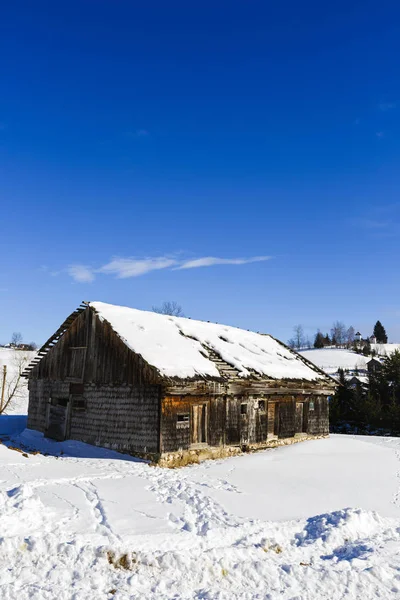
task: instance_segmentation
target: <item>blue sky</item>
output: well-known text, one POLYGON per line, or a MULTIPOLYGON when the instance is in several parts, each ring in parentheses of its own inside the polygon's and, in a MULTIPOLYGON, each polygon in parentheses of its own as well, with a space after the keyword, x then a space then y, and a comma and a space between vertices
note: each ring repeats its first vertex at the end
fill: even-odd
POLYGON ((400 341, 400 281, 398 275, 400 240, 399 158, 400 108, 400 5, 396 2, 242 2, 220 0, 216 2, 107 1, 31 2, 18 0, 3 7, 0 28, 1 74, 0 81, 0 341, 8 341, 13 331, 21 331, 25 340, 44 341, 82 300, 102 300, 145 309, 169 299, 179 301, 188 316, 265 331, 287 341, 294 325, 301 322, 310 336, 318 327, 326 331, 337 318, 368 334, 378 318, 385 324, 391 341, 400 341))

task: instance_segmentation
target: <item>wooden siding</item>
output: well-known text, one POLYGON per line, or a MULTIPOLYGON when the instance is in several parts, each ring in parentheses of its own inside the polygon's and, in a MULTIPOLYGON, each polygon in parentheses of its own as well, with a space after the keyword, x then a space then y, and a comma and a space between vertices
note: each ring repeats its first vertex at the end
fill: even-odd
POLYGON ((246 445, 266 442, 272 434, 280 438, 290 438, 297 434, 326 435, 329 429, 328 408, 328 401, 326 397, 304 396, 260 397, 233 396, 222 397, 195 396, 163 397, 161 416, 161 452, 191 449, 193 443, 192 425, 193 413, 193 406, 207 403, 208 421, 207 439, 210 446, 236 445, 246 445), (179 414, 188 416, 188 420, 183 423, 178 421, 179 414), (309 411, 309 401, 310 397, 314 405, 313 411, 309 411), (246 413, 241 410, 241 405, 246 405, 246 413))
POLYGON ((147 364, 141 356, 133 353, 115 333, 108 323, 100 320, 94 312, 88 308, 79 314, 59 340, 48 352, 34 368, 29 377, 35 379, 49 379, 55 381, 71 381, 102 384, 128 384, 139 385, 159 382, 160 378, 157 370, 147 364))
POLYGON ((154 453, 159 452, 159 421, 160 387, 156 385, 138 386, 118 386, 85 384, 82 393, 84 408, 72 401, 77 398, 76 394, 70 393, 74 384, 44 380, 31 380, 29 384, 30 390, 30 399, 28 417, 28 427, 45 433, 60 440, 59 430, 53 422, 52 429, 48 429, 48 416, 52 399, 63 398, 68 399, 68 423, 65 437, 126 452, 139 453, 145 452, 154 453))

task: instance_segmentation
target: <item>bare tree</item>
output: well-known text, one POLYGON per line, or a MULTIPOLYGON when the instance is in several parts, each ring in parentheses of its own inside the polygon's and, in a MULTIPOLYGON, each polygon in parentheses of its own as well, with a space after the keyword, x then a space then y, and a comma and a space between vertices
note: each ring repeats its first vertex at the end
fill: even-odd
POLYGON ((339 321, 335 321, 333 325, 331 331, 331 337, 334 341, 336 345, 343 345, 346 341, 346 327, 343 322, 339 321))
POLYGON ((15 332, 12 334, 11 341, 11 345, 15 347, 18 347, 22 342, 22 334, 19 332, 15 332))
POLYGON ((22 375, 23 372, 31 360, 29 353, 19 351, 14 353, 13 359, 6 369, 2 368, 0 372, 0 378, 1 384, 0 389, 2 393, 0 397, 0 415, 8 409, 16 402, 23 397, 26 392, 26 385, 22 375))
POLYGON ((292 348, 301 349, 299 348, 304 347, 305 343, 304 331, 302 325, 297 325, 293 328, 294 336, 289 340, 288 341, 288 345, 292 348))
POLYGON ((355 338, 355 330, 353 326, 350 326, 347 330, 346 335, 346 339, 348 347, 351 347, 354 342, 355 338))
POLYGON ((184 315, 182 308, 176 301, 164 301, 160 307, 153 306, 152 309, 153 312, 161 314, 179 317, 183 317, 184 315))

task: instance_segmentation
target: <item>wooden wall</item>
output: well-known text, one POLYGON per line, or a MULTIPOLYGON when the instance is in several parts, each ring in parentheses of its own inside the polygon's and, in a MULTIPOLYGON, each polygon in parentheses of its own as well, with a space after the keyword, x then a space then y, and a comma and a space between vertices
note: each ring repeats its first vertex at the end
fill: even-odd
POLYGON ((46 433, 48 405, 60 399, 66 399, 68 403, 68 423, 66 438, 73 439, 126 452, 139 453, 147 452, 152 453, 159 453, 159 423, 160 389, 158 385, 129 386, 125 385, 120 386, 83 384, 81 390, 76 390, 76 384, 72 383, 44 380, 29 380, 30 397, 28 419, 28 427, 46 433))
POLYGON ((258 444, 267 441, 268 427, 268 402, 274 403, 276 407, 275 412, 276 416, 270 426, 278 438, 289 438, 299 434, 320 435, 329 433, 328 401, 326 397, 304 396, 279 396, 266 396, 249 397, 241 396, 222 396, 218 397, 196 396, 167 397, 162 400, 161 423, 161 452, 168 452, 189 449, 192 441, 191 434, 192 406, 199 403, 205 403, 209 406, 208 431, 207 439, 210 446, 258 444), (301 408, 302 420, 296 420, 296 403, 301 408), (189 415, 189 421, 178 422, 178 415, 189 415), (314 404, 313 410, 309 411, 309 402, 310 398, 314 404), (246 405, 246 411, 242 410, 242 405, 246 405))
POLYGON ((30 374, 33 379, 49 379, 55 381, 70 381, 102 384, 106 383, 139 385, 151 383, 159 383, 159 376, 156 370, 148 365, 139 355, 135 355, 115 333, 109 324, 101 320, 88 308, 79 315, 57 343, 48 352, 30 374))

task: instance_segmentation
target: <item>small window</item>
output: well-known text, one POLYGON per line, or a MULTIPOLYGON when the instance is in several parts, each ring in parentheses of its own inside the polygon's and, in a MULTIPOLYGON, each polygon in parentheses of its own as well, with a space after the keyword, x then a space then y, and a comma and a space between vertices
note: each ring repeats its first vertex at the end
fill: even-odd
POLYGON ((240 409, 241 415, 247 415, 247 403, 242 403, 240 409))
POLYGON ((179 429, 188 429, 190 425, 189 424, 189 413, 179 413, 181 414, 177 414, 177 419, 176 428, 179 429))
POLYGON ((261 412, 265 412, 266 409, 265 400, 259 400, 258 403, 258 410, 261 412))
POLYGON ((73 410, 85 410, 86 408, 86 402, 84 397, 83 396, 75 395, 76 396, 72 396, 72 406, 73 410))
POLYGON ((84 391, 84 384, 80 383, 70 383, 69 390, 70 394, 73 395, 80 396, 78 395, 83 395, 84 391))
POLYGON ((182 413, 177 415, 177 421, 180 422, 189 422, 189 413, 182 413))
POLYGON ((311 400, 309 403, 309 411, 314 411, 314 401, 311 400))

